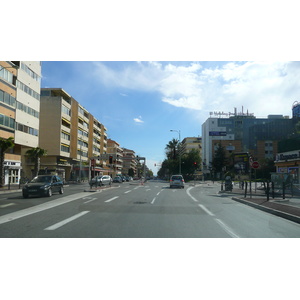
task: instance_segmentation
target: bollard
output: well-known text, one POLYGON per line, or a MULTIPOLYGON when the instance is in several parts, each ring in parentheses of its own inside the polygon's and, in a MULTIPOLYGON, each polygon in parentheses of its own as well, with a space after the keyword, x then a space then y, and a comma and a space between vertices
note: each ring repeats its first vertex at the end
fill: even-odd
POLYGON ((269 191, 270 193, 269 181, 267 181, 267 186, 266 191, 267 197, 267 201, 269 201, 269 191))
POLYGON ((283 199, 285 199, 285 185, 284 181, 282 187, 283 199))
POLYGON ((246 198, 247 194, 247 187, 248 183, 246 180, 245 185, 245 189, 244 198, 246 198))

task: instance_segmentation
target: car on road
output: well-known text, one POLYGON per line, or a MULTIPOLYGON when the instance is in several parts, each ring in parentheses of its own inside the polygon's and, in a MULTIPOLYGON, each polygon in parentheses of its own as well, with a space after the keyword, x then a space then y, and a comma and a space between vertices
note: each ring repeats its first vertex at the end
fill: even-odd
POLYGON ((170 188, 175 187, 184 188, 184 183, 185 185, 184 179, 182 175, 172 175, 170 179, 170 188))
POLYGON ((29 182, 25 184, 25 185, 22 190, 22 193, 24 198, 28 198, 30 196, 46 196, 51 197, 54 192, 58 192, 62 195, 64 191, 63 188, 63 182, 60 177, 59 177, 55 175, 38 175, 29 182))
POLYGON ((120 176, 116 176, 115 178, 114 176, 113 182, 120 183, 124 182, 123 181, 121 177, 120 176))
POLYGON ((92 179, 89 184, 90 184, 90 187, 96 186, 96 187, 98 186, 111 185, 112 181, 111 177, 108 175, 103 175, 101 176, 97 176, 92 179))

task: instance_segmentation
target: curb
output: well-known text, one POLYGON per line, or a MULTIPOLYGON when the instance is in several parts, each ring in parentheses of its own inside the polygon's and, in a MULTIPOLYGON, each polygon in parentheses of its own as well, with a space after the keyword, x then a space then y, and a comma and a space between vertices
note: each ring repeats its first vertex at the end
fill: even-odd
POLYGON ((10 190, 2 190, 0 191, 0 195, 5 194, 15 193, 18 192, 22 192, 22 189, 12 189, 10 190))
POLYGON ((235 197, 232 197, 232 200, 234 200, 252 207, 259 209, 263 211, 289 220, 297 223, 300 224, 300 217, 287 213, 277 210, 253 203, 243 199, 235 197))

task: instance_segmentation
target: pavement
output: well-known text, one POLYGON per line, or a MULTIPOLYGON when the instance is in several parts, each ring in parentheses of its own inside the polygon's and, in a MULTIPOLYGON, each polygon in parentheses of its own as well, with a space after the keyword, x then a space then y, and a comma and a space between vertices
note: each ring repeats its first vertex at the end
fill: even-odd
MULTIPOLYGON (((224 197, 230 197, 234 200, 239 202, 253 207, 272 214, 289 220, 300 224, 300 196, 296 196, 286 195, 285 199, 277 195, 274 199, 270 196, 268 201, 265 192, 261 189, 255 189, 253 186, 251 195, 248 190, 245 198, 245 190, 240 187, 238 183, 235 183, 231 192, 222 190, 220 182, 220 187, 219 196, 224 197)), ((19 187, 19 185, 11 185, 9 190, 7 186, 0 189, 0 195, 3 194, 23 191, 19 187)), ((91 190, 85 190, 88 191, 93 191, 91 190)))
POLYGON ((263 189, 257 189, 255 190, 252 186, 252 194, 248 190, 245 198, 245 190, 240 187, 238 183, 234 184, 232 192, 224 191, 220 190, 219 195, 222 196, 231 196, 232 199, 239 202, 253 207, 272 214, 289 220, 300 224, 300 196, 292 196, 288 194, 285 197, 285 199, 283 199, 282 195, 276 195, 274 200, 270 194, 269 201, 263 189))

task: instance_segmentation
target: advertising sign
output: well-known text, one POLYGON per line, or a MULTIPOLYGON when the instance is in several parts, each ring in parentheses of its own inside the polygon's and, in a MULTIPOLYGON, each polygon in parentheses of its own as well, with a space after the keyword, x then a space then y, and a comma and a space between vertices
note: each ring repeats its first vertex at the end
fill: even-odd
POLYGON ((210 131, 209 134, 209 136, 226 136, 227 134, 227 132, 225 131, 210 131))
POLYGON ((246 151, 245 153, 235 153, 234 156, 234 168, 236 173, 239 174, 247 174, 249 171, 249 155, 246 151))

